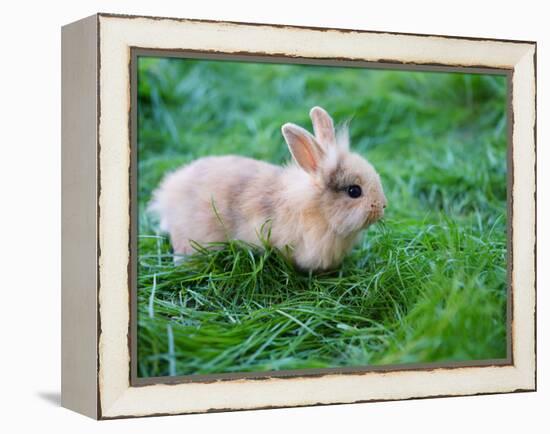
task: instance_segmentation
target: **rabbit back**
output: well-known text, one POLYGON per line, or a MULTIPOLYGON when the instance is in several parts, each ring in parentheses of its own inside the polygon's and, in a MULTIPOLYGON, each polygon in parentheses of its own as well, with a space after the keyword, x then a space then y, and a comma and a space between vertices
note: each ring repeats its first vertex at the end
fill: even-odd
POLYGON ((282 167, 249 158, 237 156, 222 156, 201 158, 167 175, 154 194, 152 208, 159 216, 161 230, 169 232, 175 255, 187 255, 193 252, 191 240, 202 244, 236 239, 258 244, 259 232, 268 220, 272 219, 279 196, 278 186, 282 167))

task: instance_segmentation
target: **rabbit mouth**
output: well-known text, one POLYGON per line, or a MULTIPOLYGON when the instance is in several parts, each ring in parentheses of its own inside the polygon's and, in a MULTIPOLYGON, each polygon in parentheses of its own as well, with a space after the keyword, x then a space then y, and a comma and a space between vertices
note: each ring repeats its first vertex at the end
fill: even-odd
POLYGON ((367 228, 374 223, 375 220, 369 215, 366 219, 363 224, 362 229, 366 229, 367 228))
POLYGON ((367 216, 367 217, 363 225, 363 229, 365 229, 379 220, 383 217, 383 210, 382 212, 376 211, 371 211, 367 216))

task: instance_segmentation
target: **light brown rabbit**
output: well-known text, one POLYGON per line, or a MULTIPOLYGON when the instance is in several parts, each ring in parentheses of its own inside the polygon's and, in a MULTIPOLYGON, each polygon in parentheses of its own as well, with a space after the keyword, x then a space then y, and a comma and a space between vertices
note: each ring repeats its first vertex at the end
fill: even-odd
POLYGON ((360 232, 383 216, 386 200, 379 176, 370 163, 360 156, 349 151, 349 137, 346 127, 336 133, 331 118, 325 110, 315 106, 310 112, 315 136, 299 126, 289 123, 283 125, 282 132, 295 163, 282 167, 240 156, 205 157, 197 160, 167 175, 155 193, 152 208, 160 217, 161 230, 169 232, 175 255, 183 256, 193 253, 191 239, 201 244, 237 239, 259 245, 269 232, 269 243, 282 251, 288 251, 297 268, 308 270, 323 270, 337 267, 356 240, 360 232))

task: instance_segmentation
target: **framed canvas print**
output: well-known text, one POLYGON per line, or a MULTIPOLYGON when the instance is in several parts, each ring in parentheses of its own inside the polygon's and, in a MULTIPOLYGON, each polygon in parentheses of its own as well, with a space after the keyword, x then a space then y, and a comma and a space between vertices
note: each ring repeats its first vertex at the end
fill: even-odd
POLYGON ((99 14, 62 27, 62 405, 96 419, 529 391, 536 390, 535 294, 536 46, 533 42, 99 14))

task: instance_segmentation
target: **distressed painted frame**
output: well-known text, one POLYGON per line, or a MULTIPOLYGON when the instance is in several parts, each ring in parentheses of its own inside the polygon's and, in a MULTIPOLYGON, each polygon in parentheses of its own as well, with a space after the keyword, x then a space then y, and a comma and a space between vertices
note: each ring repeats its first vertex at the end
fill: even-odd
POLYGON ((98 14, 62 28, 62 220, 62 405, 97 419, 263 408, 527 391, 536 390, 535 306, 536 302, 535 267, 536 217, 536 43, 530 42, 252 24, 98 14), (360 369, 278 375, 234 375, 219 378, 171 379, 141 383, 132 372, 132 281, 131 198, 136 179, 132 175, 132 106, 131 93, 132 59, 137 49, 201 56, 219 56, 243 58, 277 58, 300 63, 361 63, 376 67, 435 70, 500 70, 510 76, 510 193, 512 260, 510 266, 510 358, 505 363, 429 366, 414 368, 360 369))

